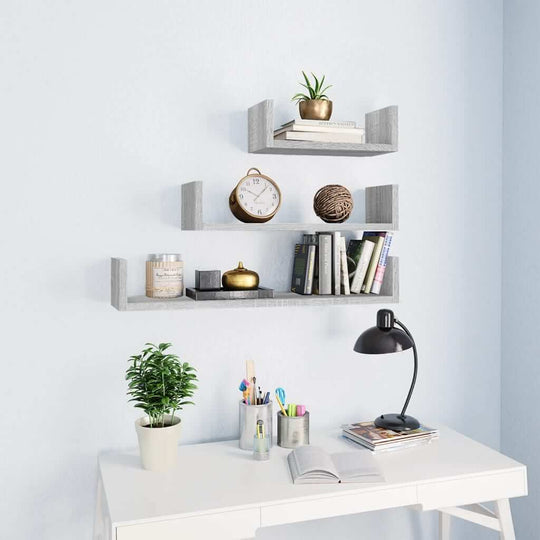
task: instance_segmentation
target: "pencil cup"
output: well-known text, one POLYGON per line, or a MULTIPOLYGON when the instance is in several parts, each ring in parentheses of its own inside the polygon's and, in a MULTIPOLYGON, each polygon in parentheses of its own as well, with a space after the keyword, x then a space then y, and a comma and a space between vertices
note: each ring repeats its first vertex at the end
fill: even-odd
POLYGON ((305 445, 309 445, 309 413, 307 410, 303 416, 290 417, 284 415, 280 410, 277 414, 277 442, 278 446, 286 448, 294 448, 305 445))
POLYGON ((253 456, 255 460, 262 461, 266 461, 270 459, 270 448, 271 438, 269 435, 259 438, 255 434, 253 441, 253 456))
POLYGON ((257 420, 263 420, 265 432, 269 435, 270 439, 269 444, 271 448, 272 422, 273 416, 272 401, 264 405, 247 405, 242 401, 239 402, 239 424, 240 430, 239 445, 241 449, 248 450, 253 450, 253 443, 256 432, 257 420))

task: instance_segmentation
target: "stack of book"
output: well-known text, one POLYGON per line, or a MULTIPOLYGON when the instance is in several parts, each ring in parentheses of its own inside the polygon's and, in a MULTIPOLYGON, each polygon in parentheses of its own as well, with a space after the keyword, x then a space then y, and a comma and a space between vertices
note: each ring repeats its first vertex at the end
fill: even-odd
POLYGON ((278 140, 312 141, 317 142, 352 143, 356 143, 360 144, 365 142, 365 129, 356 126, 356 122, 352 121, 327 121, 296 119, 283 124, 280 128, 274 131, 274 138, 278 140))
POLYGON ((386 268, 389 251, 393 236, 392 232, 364 232, 362 239, 351 239, 346 248, 346 238, 339 232, 328 233, 322 232, 314 234, 305 234, 301 244, 296 244, 291 287, 291 291, 300 294, 338 295, 343 294, 380 294, 386 268))
POLYGON ((422 425, 418 429, 404 432, 398 432, 376 427, 373 422, 361 422, 343 426, 343 436, 348 439, 363 446, 376 453, 427 444, 439 437, 439 430, 422 425))

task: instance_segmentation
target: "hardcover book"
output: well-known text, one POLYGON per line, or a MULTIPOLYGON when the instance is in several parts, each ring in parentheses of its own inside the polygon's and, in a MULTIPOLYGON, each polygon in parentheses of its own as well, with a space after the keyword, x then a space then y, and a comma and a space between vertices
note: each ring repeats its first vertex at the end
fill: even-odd
POLYGON ((344 236, 341 236, 340 241, 340 261, 341 279, 341 283, 342 293, 345 295, 351 295, 350 284, 349 280, 347 259, 346 248, 346 240, 344 236))
POLYGON ((348 252, 348 267, 350 283, 350 292, 354 294, 359 294, 367 272, 375 244, 372 242, 366 242, 362 240, 354 239, 349 241, 348 252))
POLYGON ((301 119, 297 118, 286 123, 282 124, 282 128, 290 127, 291 125, 314 126, 326 127, 339 128, 356 128, 356 121, 331 121, 319 120, 301 119))
POLYGON ((318 293, 321 295, 328 295, 332 294, 332 235, 328 233, 319 233, 318 274, 318 293))
POLYGON ((353 143, 360 144, 364 143, 364 136, 361 132, 352 134, 350 133, 315 132, 285 131, 274 136, 275 139, 280 140, 312 141, 317 142, 353 143))
POLYGON ((360 136, 364 136, 365 132, 364 128, 352 127, 343 127, 311 124, 307 125, 296 122, 292 122, 279 128, 274 131, 274 137, 288 131, 301 132, 335 133, 356 135, 360 136))
POLYGON ((293 265, 293 272, 291 286, 291 291, 298 294, 311 294, 312 283, 313 279, 315 252, 315 246, 306 244, 295 244, 295 253, 293 265))
POLYGON ((334 231, 332 239, 332 269, 333 291, 333 295, 341 295, 341 257, 340 253, 341 233, 337 231, 334 231))

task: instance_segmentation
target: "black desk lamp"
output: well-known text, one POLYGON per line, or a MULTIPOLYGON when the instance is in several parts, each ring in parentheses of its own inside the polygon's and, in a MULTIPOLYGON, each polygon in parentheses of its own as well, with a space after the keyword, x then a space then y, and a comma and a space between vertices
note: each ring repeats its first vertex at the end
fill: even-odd
POLYGON ((420 427, 418 420, 405 414, 416 382, 418 366, 418 359, 416 346, 413 338, 406 326, 397 319, 392 311, 387 309, 382 309, 377 312, 377 325, 363 332, 358 338, 354 347, 354 351, 365 354, 385 354, 403 351, 412 348, 414 355, 414 372, 411 385, 401 413, 397 414, 384 414, 377 418, 374 422, 377 427, 398 431, 410 431, 420 427), (402 330, 394 326, 396 323, 402 330))

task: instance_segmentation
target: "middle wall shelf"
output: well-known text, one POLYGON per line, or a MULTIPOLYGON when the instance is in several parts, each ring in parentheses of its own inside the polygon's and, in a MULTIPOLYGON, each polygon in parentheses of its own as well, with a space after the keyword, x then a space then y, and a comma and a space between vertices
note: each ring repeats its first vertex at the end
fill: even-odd
POLYGON ((394 184, 368 187, 365 190, 365 209, 366 223, 357 223, 347 221, 343 223, 325 223, 321 221, 317 223, 282 223, 273 221, 261 224, 245 223, 236 220, 229 223, 209 223, 205 221, 203 210, 203 181, 198 181, 182 184, 181 221, 181 229, 187 231, 314 231, 397 231, 399 226, 398 215, 398 185, 394 184))

